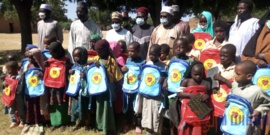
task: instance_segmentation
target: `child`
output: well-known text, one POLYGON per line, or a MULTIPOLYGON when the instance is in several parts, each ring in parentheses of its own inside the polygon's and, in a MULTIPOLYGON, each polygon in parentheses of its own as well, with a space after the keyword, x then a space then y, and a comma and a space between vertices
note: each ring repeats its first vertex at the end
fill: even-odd
MULTIPOLYGON (((81 122, 87 122, 86 115, 87 117, 89 99, 88 95, 88 91, 85 89, 86 85, 86 79, 84 75, 85 70, 86 72, 87 66, 87 52, 86 48, 82 47, 78 47, 73 50, 73 58, 75 63, 74 64, 79 67, 83 70, 81 74, 81 88, 79 92, 79 94, 74 97, 72 97, 71 116, 71 122, 76 122, 75 126, 71 128, 74 131, 79 128, 79 125, 83 123, 81 122)), ((69 72, 70 74, 74 74, 74 70, 70 69, 69 72)), ((89 128, 87 127, 89 123, 85 123, 86 129, 89 128)))
MULTIPOLYGON (((134 108, 133 103, 137 101, 135 101, 136 96, 138 96, 138 100, 136 104, 139 106, 135 112, 135 124, 136 128, 135 133, 140 134, 141 134, 141 112, 142 97, 136 93, 134 94, 124 94, 124 96, 127 96, 128 100, 127 110, 126 115, 127 124, 124 128, 124 132, 127 132, 131 127, 132 123, 132 119, 134 115, 133 106, 134 108)), ((128 51, 129 57, 127 60, 126 65, 132 65, 140 67, 145 64, 145 60, 140 57, 139 55, 140 49, 140 45, 138 42, 134 41, 135 42, 130 43, 128 47, 128 51)), ((125 72, 129 70, 125 65, 123 68, 122 66, 122 72, 125 72)))
POLYGON ((189 50, 187 54, 187 56, 193 59, 194 60, 198 60, 200 53, 200 51, 194 50, 193 47, 195 40, 195 36, 191 33, 185 35, 181 38, 187 39, 189 44, 189 50))
MULTIPOLYGON (((159 112, 158 114, 161 104, 161 96, 154 98, 149 98, 143 97, 142 119, 142 127, 145 128, 146 128, 148 134, 154 134, 158 133, 160 128, 160 124, 162 117, 160 117, 159 112)), ((159 45, 155 44, 151 46, 149 52, 149 57, 150 61, 145 64, 152 64, 161 68, 161 69, 165 70, 166 65, 160 61, 159 60, 159 59, 161 55, 161 48, 159 45)), ((161 75, 162 76, 159 81, 160 84, 162 84, 166 76, 166 75, 165 71, 163 71, 161 75)))
MULTIPOLYGON (((12 53, 9 53, 8 55, 7 53, 6 62, 13 61, 17 61, 16 55, 12 53)), ((2 71, 1 80, 4 81, 5 75, 6 77, 7 73, 6 65, 4 65, 2 69, 2 71)))
POLYGON ((109 42, 110 46, 110 47, 114 54, 118 64, 119 64, 120 67, 123 67, 125 65, 126 61, 126 59, 120 55, 121 53, 121 48, 120 44, 117 43, 119 42, 111 41, 109 42))
MULTIPOLYGON (((258 86, 252 84, 252 78, 257 70, 256 65, 256 64, 251 61, 247 60, 246 60, 239 63, 235 66, 235 81, 232 85, 231 93, 242 97, 248 100, 251 104, 253 110, 252 119, 253 126, 252 127, 250 123, 250 127, 246 133, 251 134, 260 134, 260 125, 254 123, 258 123, 259 117, 257 117, 261 115, 265 112, 270 110, 269 106, 270 102, 270 97, 258 86)), ((225 106, 228 106, 229 102, 226 102, 225 106)))
POLYGON ((48 53, 49 49, 49 45, 53 42, 56 42, 57 40, 55 36, 48 35, 44 37, 43 42, 44 46, 44 50, 42 50, 42 52, 44 60, 45 61, 49 58, 51 57, 47 55, 49 54, 50 56, 49 51, 48 53), (47 52, 48 54, 44 53, 47 52))
POLYGON ((177 94, 181 99, 182 97, 181 116, 181 121, 178 127, 179 131, 180 130, 178 134, 181 135, 196 135, 207 134, 203 131, 203 127, 207 124, 202 122, 197 124, 197 126, 195 126, 192 124, 186 123, 183 119, 184 115, 182 111, 184 109, 186 109, 187 105, 186 105, 189 100, 193 98, 196 94, 200 93, 202 95, 201 97, 201 101, 203 101, 207 102, 208 98, 209 98, 208 94, 207 94, 210 89, 210 84, 208 81, 204 80, 205 76, 204 71, 204 67, 202 63, 200 62, 194 61, 189 67, 185 73, 184 78, 186 78, 182 81, 181 85, 180 90, 177 94), (189 93, 184 91, 188 91, 189 89, 189 93))
POLYGON ((89 38, 91 38, 90 43, 90 47, 93 51, 94 50, 94 46, 96 42, 102 39, 99 35, 94 34, 90 36, 92 37, 89 38))
POLYGON ((170 61, 169 58, 170 48, 168 44, 163 44, 159 46, 161 46, 161 55, 159 59, 160 59, 160 61, 164 63, 164 65, 165 63, 167 67, 170 61))
POLYGON ((128 54, 126 42, 123 40, 119 40, 118 43, 121 47, 121 51, 120 56, 122 56, 126 61, 128 57, 128 56, 127 52, 128 54))
POLYGON ((207 11, 203 11, 200 16, 198 26, 197 24, 197 28, 193 29, 192 32, 192 33, 197 32, 203 32, 208 33, 213 37, 214 37, 213 26, 212 14, 211 13, 207 11))
MULTIPOLYGON (((119 85, 122 81, 123 75, 120 70, 112 52, 111 52, 109 43, 105 40, 99 40, 95 45, 95 50, 97 51, 99 56, 99 60, 94 63, 98 66, 101 64, 106 68, 109 81, 109 85, 108 87, 109 89, 104 93, 96 96, 96 117, 97 127, 99 130, 103 130, 104 135, 105 134, 113 134, 115 127, 114 114, 112 106, 110 106, 110 102, 113 100, 110 98, 110 92, 111 92, 113 96, 114 94, 115 89, 111 89, 114 87, 112 85, 116 86, 116 89, 121 87, 121 85, 119 85)), ((116 97, 111 97, 114 98, 116 97)))
MULTIPOLYGON (((25 116, 24 103, 22 95, 22 92, 18 89, 20 89, 20 86, 18 85, 16 90, 15 101, 9 108, 8 106, 8 111, 10 118, 11 122, 11 126, 10 124, 9 128, 13 128, 13 127, 17 126, 17 121, 15 117, 15 111, 18 111, 19 121, 19 127, 22 128, 23 128, 25 121, 25 116)), ((18 63, 15 61, 10 61, 6 63, 5 68, 6 66, 7 75, 10 77, 19 81, 21 77, 20 76, 18 73, 19 69, 18 63)), ((7 87, 8 87, 8 85, 4 80, 3 83, 4 88, 7 87)))
MULTIPOLYGON (((41 119, 40 108, 40 97, 30 97, 26 96, 26 124, 30 125, 33 124, 39 125, 42 121, 41 119)), ((37 68, 44 69, 43 63, 42 58, 43 60, 41 52, 38 48, 34 48, 30 50, 29 50, 28 54, 28 58, 29 64, 27 65, 27 69, 33 68, 37 68)), ((44 75, 40 72, 38 72, 39 77, 41 77, 44 75)))
MULTIPOLYGON (((50 118, 52 127, 51 129, 52 131, 56 129, 59 126, 61 126, 60 131, 64 131, 65 129, 65 125, 69 120, 67 114, 68 116, 68 98, 65 94, 65 87, 67 86, 65 86, 61 88, 56 88, 50 87, 50 109, 49 107, 50 114, 50 118)), ((65 51, 61 43, 57 42, 52 42, 49 47, 49 50, 52 56, 52 58, 49 58, 46 63, 45 62, 45 66, 49 66, 49 62, 48 61, 55 60, 61 61, 65 63, 65 67, 67 72, 63 76, 67 78, 68 72, 71 66, 71 64, 69 58, 65 57, 65 51)))
POLYGON ((203 51, 210 48, 217 49, 219 49, 220 50, 222 46, 226 44, 227 42, 226 35, 226 31, 227 25, 224 21, 218 20, 214 23, 213 29, 214 27, 214 31, 215 37, 214 39, 209 41, 206 43, 201 51, 203 51))
POLYGON ((178 38, 180 39, 176 39, 173 46, 174 51, 174 55, 176 55, 171 59, 179 59, 186 60, 190 65, 193 61, 194 60, 190 58, 186 55, 190 49, 189 46, 190 48, 189 44, 188 40, 187 40, 183 38, 178 38))

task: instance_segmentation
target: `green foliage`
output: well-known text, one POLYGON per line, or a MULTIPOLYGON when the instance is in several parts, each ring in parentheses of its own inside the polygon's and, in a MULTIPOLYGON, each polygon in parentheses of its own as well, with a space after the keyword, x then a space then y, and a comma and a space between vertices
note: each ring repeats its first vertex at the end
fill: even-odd
POLYGON ((62 29, 66 30, 70 30, 70 28, 72 21, 71 19, 66 20, 68 21, 62 22, 64 21, 59 22, 60 25, 62 29))
POLYGON ((98 24, 100 24, 106 26, 110 25, 111 17, 111 12, 108 10, 99 10, 99 8, 93 6, 91 7, 90 8, 88 15, 90 19, 98 24))

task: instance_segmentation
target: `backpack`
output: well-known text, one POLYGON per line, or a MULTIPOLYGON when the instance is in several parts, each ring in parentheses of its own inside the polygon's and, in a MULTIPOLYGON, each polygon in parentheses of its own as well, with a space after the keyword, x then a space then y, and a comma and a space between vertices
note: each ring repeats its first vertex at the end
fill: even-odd
POLYGON ((123 92, 130 94, 136 93, 138 92, 139 84, 138 76, 140 73, 140 67, 138 66, 131 65, 127 65, 125 66, 129 69, 127 73, 124 74, 124 79, 123 86, 122 88, 123 92))
POLYGON ((101 64, 100 63, 100 67, 96 67, 95 64, 93 64, 88 67, 86 75, 87 77, 87 87, 89 95, 98 95, 103 93, 107 91, 108 87, 108 79, 106 74, 106 70, 104 66, 101 64))
POLYGON ((203 64, 207 75, 207 70, 211 69, 212 68, 218 64, 220 63, 220 51, 217 49, 213 49, 209 48, 211 49, 207 49, 201 52, 200 59, 200 60, 203 64))
POLYGON ((18 86, 18 80, 16 79, 12 79, 11 77, 7 76, 5 78, 6 83, 7 81, 8 86, 8 88, 7 86, 4 90, 3 88, 2 101, 3 101, 5 105, 10 106, 8 107, 12 106, 15 100, 16 92, 16 90, 18 86))
POLYGON ((150 65, 146 64, 147 65, 142 66, 141 73, 140 72, 141 78, 139 88, 139 93, 146 97, 156 97, 160 96, 161 92, 161 84, 159 84, 159 80, 161 76, 161 68, 154 65, 150 65))
POLYGON ((43 95, 44 95, 45 89, 43 78, 39 78, 36 73, 37 72, 41 72, 43 71, 39 68, 29 68, 25 73, 25 85, 27 85, 23 88, 25 88, 25 94, 31 97, 37 97, 43 95))
POLYGON ((226 99, 229 103, 230 102, 228 107, 225 110, 224 115, 220 128, 222 132, 226 134, 237 135, 245 135, 251 122, 251 119, 248 117, 253 113, 252 110, 251 103, 246 99, 237 95, 233 94, 229 94, 226 99))
POLYGON ((81 79, 80 75, 82 72, 82 68, 78 66, 75 65, 70 68, 76 72, 74 74, 70 76, 69 81, 68 88, 66 92, 67 95, 72 96, 76 96, 81 88, 81 79))
POLYGON ((270 94, 270 65, 268 65, 267 68, 260 68, 258 67, 256 72, 253 78, 252 79, 253 84, 260 86, 269 96, 270 94))
POLYGON ((47 59, 52 57, 52 56, 49 51, 50 50, 44 50, 42 51, 43 57, 47 59))
POLYGON ((193 49, 197 50, 201 50, 203 49, 206 42, 212 39, 212 37, 209 33, 201 32, 194 32, 193 34, 195 38, 195 43, 194 41, 193 49))
POLYGON ((27 67, 29 63, 28 58, 24 58, 21 63, 21 69, 24 73, 27 69, 27 67))
POLYGON ((168 87, 168 91, 173 92, 171 93, 176 93, 177 89, 179 88, 180 84, 183 79, 183 76, 186 71, 188 66, 189 66, 188 62, 184 61, 186 60, 176 59, 174 59, 170 61, 168 69, 168 77, 167 81, 168 87))
POLYGON ((45 86, 53 88, 61 88, 65 86, 66 84, 66 66, 65 64, 68 59, 67 57, 63 57, 62 59, 58 60, 59 59, 50 58, 46 61, 49 63, 49 66, 45 68, 44 79, 45 86))

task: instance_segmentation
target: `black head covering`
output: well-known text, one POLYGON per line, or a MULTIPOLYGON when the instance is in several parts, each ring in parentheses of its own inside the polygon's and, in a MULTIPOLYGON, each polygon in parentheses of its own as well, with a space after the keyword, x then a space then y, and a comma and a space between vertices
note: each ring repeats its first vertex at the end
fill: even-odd
POLYGON ((52 42, 49 47, 49 50, 57 56, 55 56, 56 58, 57 59, 61 58, 65 56, 65 51, 61 43, 57 42, 52 42))

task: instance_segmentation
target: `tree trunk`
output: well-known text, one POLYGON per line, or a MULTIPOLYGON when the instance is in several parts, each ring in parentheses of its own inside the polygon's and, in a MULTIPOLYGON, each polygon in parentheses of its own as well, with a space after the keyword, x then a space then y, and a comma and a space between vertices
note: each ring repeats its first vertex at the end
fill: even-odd
POLYGON ((21 52, 24 53, 25 51, 26 44, 32 44, 32 38, 31 21, 31 8, 33 1, 34 0, 12 0, 12 2, 15 7, 17 11, 20 23, 21 33, 21 52))
POLYGON ((160 17, 159 19, 161 8, 161 0, 148 0, 146 1, 147 5, 146 6, 149 10, 149 12, 153 21, 154 26, 155 26, 159 25, 160 21, 160 17))

